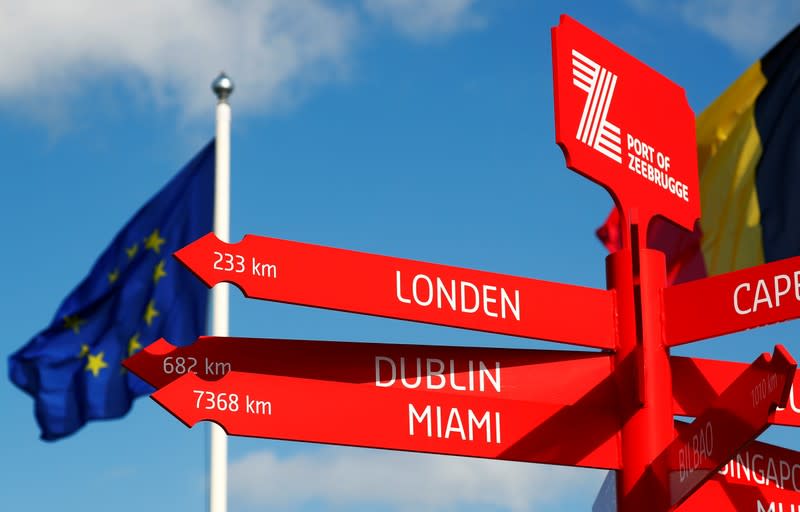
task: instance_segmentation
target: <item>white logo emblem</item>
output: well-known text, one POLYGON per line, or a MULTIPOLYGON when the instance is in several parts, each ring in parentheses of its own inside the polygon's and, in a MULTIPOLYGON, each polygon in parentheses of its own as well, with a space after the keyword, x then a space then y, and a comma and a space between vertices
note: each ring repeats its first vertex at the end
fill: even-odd
POLYGON ((618 163, 622 164, 620 129, 606 119, 617 81, 617 75, 610 72, 573 48, 572 52, 573 78, 573 84, 587 93, 587 97, 577 132, 576 138, 618 163))

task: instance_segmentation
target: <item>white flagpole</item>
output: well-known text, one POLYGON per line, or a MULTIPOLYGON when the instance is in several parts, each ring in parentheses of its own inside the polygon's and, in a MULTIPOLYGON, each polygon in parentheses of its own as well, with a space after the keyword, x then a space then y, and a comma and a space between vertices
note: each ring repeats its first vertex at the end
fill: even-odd
MULTIPOLYGON (((218 99, 216 109, 215 186, 213 229, 217 237, 224 242, 230 242, 230 141, 231 111, 228 99, 233 90, 233 82, 223 71, 212 83, 212 89, 218 99)), ((223 429, 215 423, 209 423, 210 440, 209 475, 209 512, 227 512, 227 437, 223 429)), ((229 283, 219 283, 212 290, 212 311, 211 336, 229 336, 229 283)))

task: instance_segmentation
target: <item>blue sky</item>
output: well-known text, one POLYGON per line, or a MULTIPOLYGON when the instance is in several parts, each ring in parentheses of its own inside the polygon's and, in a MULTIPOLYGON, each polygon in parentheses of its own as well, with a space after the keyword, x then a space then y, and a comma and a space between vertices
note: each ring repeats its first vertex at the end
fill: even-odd
MULTIPOLYGON (((74 1, 24 3, 0 2, 0 126, 6 183, 2 190, 4 248, 0 257, 7 290, 0 298, 5 333, 0 342, 0 370, 6 375, 6 358, 49 322, 56 308, 128 218, 212 136, 214 99, 208 84, 223 67, 234 78, 232 153, 232 239, 248 233, 603 288, 605 251, 592 234, 612 205, 606 191, 567 169, 554 141, 550 28, 566 12, 683 86, 697 113, 800 19, 798 5, 776 0, 549 2, 514 0, 371 0, 336 2, 322 0, 127 2, 74 1)), ((600 471, 246 439, 230 439, 230 510, 588 510, 605 473, 600 471)), ((206 427, 188 429, 147 398, 139 399, 126 419, 91 424, 74 436, 52 444, 39 441, 30 399, 4 379, 0 384, 4 426, 0 450, 5 468, 1 486, 4 505, 12 510, 198 510, 205 507, 206 427)), ((547 348, 564 347, 515 338, 247 300, 233 290, 230 334, 240 336, 547 348)), ((694 344, 675 353, 749 362, 778 342, 800 355, 797 323, 790 323, 694 344)), ((773 427, 763 438, 799 450, 797 433, 773 427)))

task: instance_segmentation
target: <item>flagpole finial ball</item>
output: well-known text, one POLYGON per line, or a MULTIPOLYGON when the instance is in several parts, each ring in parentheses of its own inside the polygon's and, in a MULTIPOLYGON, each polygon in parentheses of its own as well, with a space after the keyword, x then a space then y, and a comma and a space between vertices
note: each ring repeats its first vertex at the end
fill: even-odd
POLYGON ((211 85, 212 90, 220 101, 226 101, 233 91, 234 87, 232 80, 223 72, 221 72, 214 80, 211 85))

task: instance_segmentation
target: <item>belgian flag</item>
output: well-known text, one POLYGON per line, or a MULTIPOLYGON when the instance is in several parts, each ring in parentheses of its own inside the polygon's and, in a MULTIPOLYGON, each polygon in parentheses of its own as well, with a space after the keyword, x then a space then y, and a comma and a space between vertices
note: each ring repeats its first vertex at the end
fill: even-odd
MULTIPOLYGON (((762 58, 748 69, 696 119, 696 129, 702 214, 695 232, 688 232, 660 218, 654 219, 648 232, 648 246, 665 252, 670 282, 675 283, 727 272, 789 257, 800 255, 800 24, 762 58)), ((611 252, 620 248, 620 229, 618 212, 614 209, 604 225, 596 233, 611 252)))

